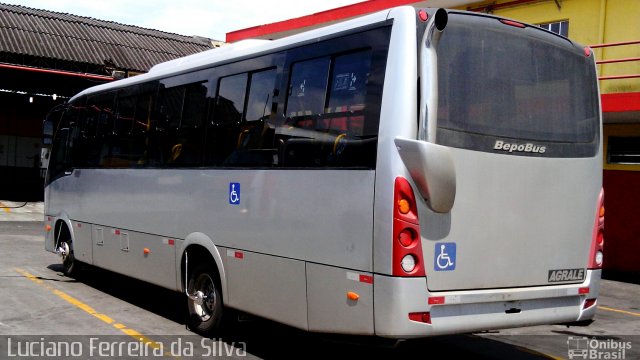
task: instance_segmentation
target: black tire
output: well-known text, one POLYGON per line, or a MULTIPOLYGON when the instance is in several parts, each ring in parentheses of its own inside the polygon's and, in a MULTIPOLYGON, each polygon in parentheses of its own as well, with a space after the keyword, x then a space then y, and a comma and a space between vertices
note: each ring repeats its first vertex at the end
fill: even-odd
POLYGON ((73 250, 71 250, 71 251, 63 260, 63 272, 65 276, 70 277, 74 277, 78 274, 78 270, 79 266, 78 261, 76 261, 73 254, 73 250))
POLYGON ((199 264, 189 273, 188 286, 187 288, 190 295, 195 295, 199 290, 206 297, 200 305, 194 300, 187 298, 189 317, 188 325, 191 330, 205 336, 212 336, 220 332, 223 318, 223 309, 221 288, 219 279, 217 273, 210 265, 204 264, 199 264))
POLYGON ((69 250, 67 255, 63 257, 62 265, 64 275, 68 277, 74 277, 78 275, 80 266, 79 262, 75 259, 74 255, 73 244, 71 238, 68 231, 65 226, 60 235, 60 238, 58 242, 60 247, 64 247, 65 243, 69 250))

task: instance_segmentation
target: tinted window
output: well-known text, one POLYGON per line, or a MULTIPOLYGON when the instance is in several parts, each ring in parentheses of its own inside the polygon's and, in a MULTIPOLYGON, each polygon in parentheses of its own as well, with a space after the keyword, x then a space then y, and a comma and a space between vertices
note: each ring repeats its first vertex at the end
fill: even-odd
POLYGON ((141 87, 137 85, 120 90, 117 96, 117 111, 115 119, 115 124, 113 133, 107 137, 107 141, 109 148, 108 166, 113 167, 120 167, 141 166, 146 163, 146 129, 145 124, 137 112, 146 112, 137 103, 139 98, 144 98, 141 87), (136 124, 139 120, 142 124, 136 124))
POLYGON ((132 167, 143 166, 164 167, 209 165, 214 166, 265 167, 341 167, 374 168, 380 107, 388 43, 391 27, 387 27, 345 36, 229 64, 104 93, 90 95, 80 117, 74 122, 70 116, 59 130, 56 147, 61 169, 70 167, 68 149, 78 148, 79 162, 85 166, 108 167, 132 167), (362 44, 371 45, 371 50, 353 51, 364 48, 362 44), (287 64, 285 69, 275 68, 276 64, 287 64), (216 84, 205 81, 212 78, 218 79, 216 84))
POLYGON ((291 70, 291 77, 289 85, 289 92, 287 100, 287 108, 286 112, 288 117, 297 121, 301 126, 313 127, 313 120, 315 116, 324 112, 325 101, 329 69, 330 62, 330 58, 323 58, 305 61, 294 64, 291 70))
POLYGON ((159 118, 153 135, 154 153, 155 162, 164 166, 201 166, 204 153, 204 133, 203 129, 208 105, 207 98, 208 81, 169 87, 165 87, 162 80, 159 101, 159 118))
POLYGON ((598 120, 598 101, 595 74, 592 57, 585 57, 582 48, 573 47, 568 41, 534 28, 529 28, 518 31, 492 18, 456 14, 452 14, 437 46, 438 58, 438 141, 449 145, 470 148, 491 149, 496 137, 500 137, 535 141, 588 144, 583 148, 568 147, 568 153, 552 152, 560 146, 549 146, 546 155, 594 155, 598 120), (467 135, 453 132, 465 132, 467 135))
POLYGON ((276 69, 254 72, 250 73, 247 101, 245 112, 245 117, 241 124, 235 149, 225 161, 223 164, 233 166, 245 166, 268 167, 272 165, 275 152, 273 148, 273 136, 275 127, 269 120, 272 109, 273 96, 275 88, 276 69))
POLYGON ((249 74, 240 74, 220 79, 218 91, 218 95, 216 99, 216 118, 218 122, 229 123, 235 122, 238 123, 243 117, 244 106, 248 75, 249 74))
POLYGON ((65 171, 69 171, 74 167, 73 151, 73 147, 78 130, 76 126, 78 108, 80 103, 77 101, 68 106, 62 116, 54 133, 51 156, 49 166, 49 179, 54 179, 63 175, 65 171))
POLYGON ((185 92, 185 87, 176 86, 169 88, 162 87, 160 93, 160 114, 163 125, 166 128, 178 129, 180 125, 182 114, 182 110, 185 92))
POLYGON ((106 167, 111 165, 111 155, 110 142, 113 141, 114 133, 115 113, 114 109, 116 92, 109 92, 90 96, 87 100, 87 118, 85 122, 88 129, 90 128, 91 133, 95 132, 94 141, 89 151, 88 157, 87 166, 91 166, 106 167))
POLYGON ((137 87, 129 87, 119 91, 117 97, 117 108, 114 131, 115 135, 129 135, 133 129, 136 106, 137 95, 136 93, 137 87))
POLYGON ((364 115, 367 85, 367 81, 369 74, 371 59, 371 54, 369 50, 357 53, 336 57, 332 74, 328 105, 325 112, 334 116, 327 116, 322 125, 326 128, 355 135, 364 135, 364 115))
POLYGON ((247 88, 248 74, 245 73, 222 78, 219 81, 215 103, 210 122, 210 127, 207 136, 207 155, 206 164, 215 166, 224 164, 237 146, 240 132, 240 124, 243 118, 245 97, 247 88))
POLYGON ((61 174, 72 166, 68 158, 67 142, 69 137, 69 130, 68 123, 63 116, 54 134, 49 166, 48 171, 48 176, 50 180, 52 180, 60 176, 61 174))
POLYGON ((268 121, 272 114, 276 77, 276 69, 263 70, 230 76, 221 79, 210 134, 208 138, 210 155, 209 163, 213 165, 232 166, 246 166, 267 167, 272 165, 274 152, 273 147, 273 135, 275 127, 268 121))
POLYGON ((69 129, 68 137, 66 147, 66 160, 70 167, 78 167, 83 166, 86 160, 88 146, 90 146, 90 140, 85 133, 85 112, 84 99, 79 100, 69 106, 65 114, 65 121, 69 129))
POLYGON ((271 105, 273 100, 273 96, 275 88, 276 70, 274 69, 257 72, 251 74, 251 79, 249 92, 245 119, 248 121, 263 120, 271 114, 271 105))
POLYGON ((279 165, 286 167, 358 167, 371 168, 375 167, 378 115, 367 116, 367 93, 371 90, 369 82, 371 59, 371 51, 367 50, 348 54, 300 62, 292 65, 285 123, 276 130, 277 140, 280 145, 279 165), (366 122, 372 122, 375 126, 366 126, 366 122), (374 129, 370 134, 364 129, 374 129))
POLYGON ((180 165, 201 165, 204 154, 204 133, 203 128, 207 110, 207 89, 208 83, 204 82, 202 83, 190 84, 185 87, 185 98, 181 123, 178 132, 178 143, 181 147, 179 156, 176 157, 175 162, 180 165))

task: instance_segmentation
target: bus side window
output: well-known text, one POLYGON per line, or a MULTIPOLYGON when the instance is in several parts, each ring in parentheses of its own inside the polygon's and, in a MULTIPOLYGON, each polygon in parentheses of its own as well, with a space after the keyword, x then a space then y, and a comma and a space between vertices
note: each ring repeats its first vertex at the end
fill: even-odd
POLYGON ((165 88, 161 81, 159 93, 159 118, 156 127, 156 132, 154 136, 158 147, 158 162, 164 166, 173 166, 180 155, 181 146, 178 142, 178 132, 180 125, 185 92, 185 87, 179 86, 165 88))
POLYGON ((335 57, 331 77, 331 83, 328 96, 327 106, 318 127, 329 133, 338 134, 331 151, 329 165, 339 167, 364 167, 371 168, 375 167, 375 162, 377 143, 377 129, 372 133, 368 133, 372 127, 365 122, 369 121, 377 123, 373 118, 366 119, 367 104, 366 100, 371 63, 371 50, 364 50, 335 57))
POLYGON ((276 137, 280 144, 279 165, 285 167, 357 167, 374 168, 377 142, 377 126, 366 126, 368 120, 377 125, 377 118, 366 119, 367 101, 367 91, 370 86, 369 81, 371 62, 371 49, 355 52, 294 63, 292 67, 285 113, 286 117, 285 123, 276 130, 276 137))
POLYGON ((315 128, 318 116, 324 112, 325 99, 327 86, 330 61, 329 57, 314 59, 296 63, 292 67, 286 107, 287 124, 294 127, 313 129, 315 128))
POLYGON ((84 136, 83 132, 85 124, 85 103, 84 99, 80 99, 69 106, 65 115, 69 130, 66 148, 67 146, 66 158, 65 160, 68 164, 70 168, 74 168, 83 166, 84 161, 86 154, 87 139, 84 136))
POLYGON ((71 170, 76 167, 82 167, 86 152, 87 139, 84 136, 85 98, 80 98, 67 106, 58 124, 58 128, 55 130, 50 163, 50 179, 54 179, 71 170))
POLYGON ((316 131, 319 118, 324 111, 331 59, 329 56, 297 62, 291 66, 285 113, 285 121, 276 130, 276 140, 279 145, 279 155, 278 166, 283 167, 320 167, 325 166, 325 151, 333 140, 322 133, 316 131))
POLYGON ((110 142, 111 149, 110 150, 111 155, 110 162, 112 167, 130 167, 144 165, 144 153, 145 147, 144 138, 141 138, 138 133, 134 133, 133 130, 135 121, 137 96, 137 86, 133 86, 119 91, 117 98, 117 109, 114 126, 114 133, 110 142))
POLYGON ((208 102, 207 97, 208 82, 190 84, 185 86, 185 99, 183 108, 182 119, 177 136, 177 143, 181 147, 179 156, 176 157, 175 163, 181 165, 202 165, 204 150, 204 123, 206 115, 208 102))
POLYGON ((136 139, 136 142, 141 149, 142 153, 140 156, 136 165, 140 165, 144 164, 148 166, 158 165, 154 157, 154 144, 151 137, 154 133, 154 128, 158 120, 157 107, 157 100, 158 82, 156 81, 150 83, 141 85, 137 94, 136 107, 132 131, 132 137, 136 139))
POLYGON ((66 115, 67 111, 62 116, 54 132, 52 148, 52 153, 50 158, 49 173, 49 181, 50 181, 58 177, 63 173, 71 168, 71 164, 68 160, 67 156, 68 150, 68 141, 70 132, 69 125, 69 121, 66 115))
POLYGON ((95 128, 94 141, 90 146, 87 162, 87 166, 109 167, 111 158, 109 142, 113 136, 114 118, 115 92, 108 92, 95 95, 88 98, 87 103, 87 117, 86 122, 90 124, 95 128))
POLYGON ((240 132, 240 124, 243 118, 244 107, 248 77, 248 73, 244 73, 221 78, 218 83, 218 88, 216 97, 214 101, 212 114, 210 120, 210 127, 207 138, 208 152, 206 161, 207 165, 219 166, 223 164, 236 148, 238 144, 238 139, 240 132))
POLYGON ((95 167, 99 166, 100 158, 100 153, 102 148, 101 139, 98 132, 100 113, 100 108, 93 102, 88 99, 86 105, 84 116, 84 122, 82 132, 82 136, 85 142, 84 151, 84 156, 82 162, 82 166, 87 167, 95 167))
POLYGON ((236 148, 225 161, 224 165, 270 167, 273 163, 276 152, 273 148, 273 136, 276 126, 270 121, 272 113, 273 96, 275 91, 276 68, 250 73, 246 107, 239 131, 236 148))
POLYGON ((354 53, 340 56, 335 58, 333 71, 331 77, 331 87, 329 91, 328 102, 325 115, 322 120, 322 127, 328 131, 334 131, 347 134, 360 136, 364 135, 364 115, 367 85, 367 80, 369 75, 371 60, 371 51, 362 51, 354 53))

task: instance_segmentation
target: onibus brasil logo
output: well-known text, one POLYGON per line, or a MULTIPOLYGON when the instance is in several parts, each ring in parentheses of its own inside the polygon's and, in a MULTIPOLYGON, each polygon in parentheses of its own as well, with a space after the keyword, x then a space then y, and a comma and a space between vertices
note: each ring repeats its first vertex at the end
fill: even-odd
POLYGON ((568 347, 568 355, 569 359, 586 359, 591 360, 610 359, 615 360, 626 359, 626 351, 632 348, 631 342, 612 339, 603 339, 583 337, 568 337, 567 343, 568 347))

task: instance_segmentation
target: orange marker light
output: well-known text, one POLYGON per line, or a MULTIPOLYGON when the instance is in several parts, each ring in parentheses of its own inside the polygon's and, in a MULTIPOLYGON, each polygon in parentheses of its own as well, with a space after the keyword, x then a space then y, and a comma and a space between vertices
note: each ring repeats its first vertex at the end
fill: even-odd
POLYGON ((410 211, 411 207, 409 201, 406 199, 400 199, 398 202, 398 207, 399 211, 403 214, 407 214, 410 211))
POLYGON ((149 248, 144 248, 143 251, 144 254, 147 255, 151 252, 149 248))
POLYGON ((358 300, 360 296, 357 293, 353 292, 348 292, 347 295, 347 297, 349 300, 356 301, 358 300))
POLYGON ((47 224, 45 227, 45 231, 48 232, 50 232, 52 229, 51 225, 47 224))
POLYGON ((603 206, 600 207, 599 217, 604 217, 605 215, 605 207, 603 206))

